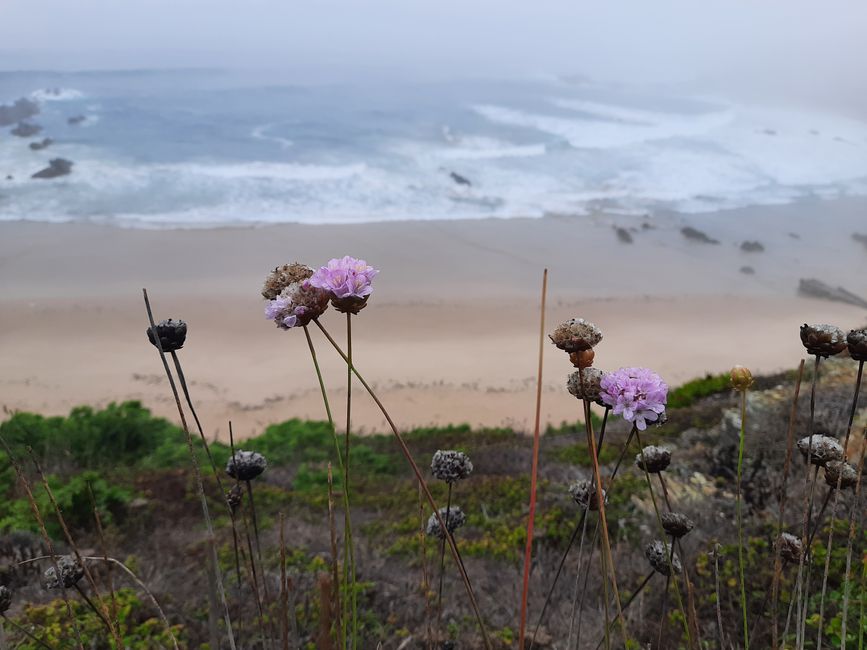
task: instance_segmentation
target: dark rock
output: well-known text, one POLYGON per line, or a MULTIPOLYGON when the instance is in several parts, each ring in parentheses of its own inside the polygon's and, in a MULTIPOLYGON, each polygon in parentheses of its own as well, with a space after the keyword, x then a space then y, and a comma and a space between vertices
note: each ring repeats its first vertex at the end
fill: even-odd
POLYGON ((852 233, 852 239, 866 246, 867 246, 867 234, 859 233, 852 233))
POLYGON ((50 138, 45 138, 41 141, 29 143, 29 148, 34 151, 42 150, 53 144, 53 140, 50 138))
POLYGON ((11 175, 7 175, 6 178, 6 180, 14 180, 14 177, 11 175))
POLYGON ((42 131, 42 127, 36 124, 25 122, 19 122, 15 128, 11 130, 11 134, 19 137, 28 138, 33 136, 42 131))
POLYGON ((799 240, 800 239, 800 235, 796 233, 793 232, 789 232, 788 235, 790 238, 799 240))
POLYGON ((456 183, 460 185, 468 186, 472 185, 470 181, 465 177, 457 173, 452 171, 450 174, 451 179, 456 183))
POLYGON ((633 243, 633 238, 629 231, 624 228, 615 226, 615 231, 619 241, 629 244, 633 243))
POLYGON ((33 174, 30 178, 39 179, 50 179, 70 174, 73 164, 71 161, 60 158, 50 160, 49 166, 33 174))
POLYGON ((762 252, 766 249, 760 242, 756 241, 743 241, 740 247, 742 251, 749 252, 762 252))
POLYGON ((17 99, 12 105, 0 105, 0 127, 10 126, 11 125, 39 114, 39 104, 26 98, 17 99))
POLYGON ((814 278, 802 279, 799 284, 798 291, 805 296, 850 304, 867 309, 867 300, 841 287, 834 287, 814 278))
POLYGON ((777 135, 776 131, 772 129, 766 128, 761 131, 762 133, 766 135, 773 136, 777 135))
POLYGON ((716 245, 720 243, 719 241, 710 237, 705 233, 699 230, 689 226, 681 228, 682 235, 688 239, 699 242, 716 245))
POLYGON ((67 123, 70 125, 77 125, 82 123, 86 120, 86 116, 82 115, 78 115, 67 118, 67 123))
POLYGON ((743 274, 750 275, 754 275, 755 273, 755 269, 751 266, 743 266, 738 270, 743 274))

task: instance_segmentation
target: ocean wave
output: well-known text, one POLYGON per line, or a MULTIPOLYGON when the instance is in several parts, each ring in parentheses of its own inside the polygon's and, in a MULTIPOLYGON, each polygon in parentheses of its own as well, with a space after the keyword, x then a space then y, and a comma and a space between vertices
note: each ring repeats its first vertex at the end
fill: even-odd
POLYGON ((84 93, 76 89, 70 88, 63 88, 55 87, 36 90, 29 95, 34 101, 43 102, 68 101, 81 99, 85 97, 84 93))
POLYGON ((292 140, 278 136, 268 135, 267 132, 277 125, 276 124, 270 123, 255 127, 250 133, 250 137, 257 140, 268 141, 276 143, 283 149, 291 148, 294 144, 292 140))

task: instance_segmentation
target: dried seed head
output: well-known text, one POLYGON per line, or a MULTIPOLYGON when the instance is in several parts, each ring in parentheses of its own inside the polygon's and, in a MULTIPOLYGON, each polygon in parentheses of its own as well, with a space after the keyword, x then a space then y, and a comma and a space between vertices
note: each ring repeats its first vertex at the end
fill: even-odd
POLYGON ((4 613, 10 608, 12 601, 12 592, 6 585, 0 587, 0 614, 4 613))
POLYGON ((667 448, 650 445, 644 448, 640 453, 636 455, 635 462, 636 466, 640 469, 645 470, 649 473, 659 473, 665 470, 671 464, 671 452, 667 448))
MULTIPOLYGON (((589 480, 583 480, 572 483, 569 487, 568 490, 574 501, 583 509, 598 510, 598 501, 595 481, 589 480)), ((607 492, 603 488, 603 500, 607 502, 607 492)))
POLYGON ((559 348, 568 353, 578 352, 591 349, 602 340, 602 331, 592 323, 583 319, 570 319, 557 327, 549 336, 552 342, 559 348))
POLYGON ((824 467, 824 476, 827 485, 832 488, 837 488, 838 482, 840 489, 854 489, 858 481, 858 476, 856 468, 847 462, 840 460, 834 460, 826 463, 824 467))
POLYGON ((601 403, 600 390, 601 392, 601 383, 604 373, 600 370, 592 367, 576 371, 570 374, 567 381, 567 389, 572 395, 581 400, 585 399, 599 403, 601 403))
POLYGON ((858 330, 851 330, 847 336, 847 345, 851 358, 857 361, 867 361, 867 329, 862 329, 858 330))
POLYGON ((789 533, 784 532, 778 539, 776 544, 780 554, 781 559, 785 562, 791 564, 795 564, 799 563, 802 555, 802 543, 799 538, 789 533))
POLYGON ((753 378, 750 370, 743 366, 737 365, 730 370, 730 378, 732 386, 735 390, 742 392, 747 390, 753 384, 753 378))
POLYGON ((465 453, 452 450, 437 450, 432 457, 431 468, 433 475, 438 479, 450 484, 467 478, 473 472, 473 464, 465 453))
MULTIPOLYGON (((449 532, 452 533, 466 523, 466 516, 459 506, 453 505, 448 509, 444 507, 439 509, 439 513, 445 524, 449 532)), ((444 539, 445 537, 439 522, 435 514, 432 514, 427 523, 426 533, 430 536, 434 536, 440 539, 444 539)))
POLYGON ((800 336, 803 344, 809 354, 823 357, 827 357, 835 355, 843 351, 847 346, 846 336, 842 330, 838 327, 826 324, 811 325, 805 324, 800 327, 800 336))
POLYGON ((667 543, 660 540, 655 540, 645 547, 645 554, 652 568, 659 573, 666 576, 671 575, 671 568, 673 568, 675 573, 680 573, 682 569, 681 563, 677 555, 672 555, 671 547, 667 543))
POLYGON ((66 555, 57 558, 57 566, 60 570, 60 578, 58 579, 56 570, 54 566, 49 567, 44 573, 45 585, 46 589, 72 588, 81 580, 84 575, 84 570, 80 563, 72 556, 66 555))
POLYGON ((295 262, 276 267, 266 278, 262 290, 262 295, 265 299, 272 300, 279 296, 284 289, 290 285, 295 283, 299 283, 311 277, 314 273, 313 269, 305 265, 295 262))
POLYGON ((226 500, 233 514, 241 504, 243 496, 243 490, 240 485, 236 483, 226 494, 226 500))
POLYGON ((666 512, 661 515, 662 526, 667 533, 672 536, 678 538, 682 537, 689 533, 695 527, 695 523, 688 517, 684 514, 672 512, 666 512))
POLYGON ((595 352, 591 349, 569 353, 570 361, 574 367, 584 369, 592 366, 595 358, 595 352))
POLYGON ((816 434, 800 439, 797 444, 799 450, 806 460, 809 455, 809 460, 812 464, 822 466, 831 461, 838 461, 843 459, 844 455, 844 450, 838 441, 832 437, 820 434, 816 434))
POLYGON ((264 456, 260 453, 251 451, 237 450, 234 456, 228 459, 225 472, 232 478, 242 481, 249 481, 257 477, 263 473, 267 466, 267 462, 264 456))
MULTIPOLYGON (((181 349, 184 345, 187 333, 187 324, 181 320, 174 320, 170 318, 159 322, 156 326, 156 330, 162 350, 167 353, 181 349)), ((152 345, 157 346, 152 329, 148 328, 146 332, 148 339, 152 345)))

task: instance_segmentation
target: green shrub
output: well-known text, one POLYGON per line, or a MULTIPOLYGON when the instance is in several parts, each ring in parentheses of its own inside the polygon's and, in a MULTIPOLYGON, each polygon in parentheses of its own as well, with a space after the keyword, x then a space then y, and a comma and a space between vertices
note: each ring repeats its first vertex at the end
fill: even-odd
POLYGON ((690 381, 674 389, 669 392, 667 406, 672 409, 688 407, 695 403, 699 399, 731 390, 729 373, 715 375, 709 374, 704 377, 690 381))

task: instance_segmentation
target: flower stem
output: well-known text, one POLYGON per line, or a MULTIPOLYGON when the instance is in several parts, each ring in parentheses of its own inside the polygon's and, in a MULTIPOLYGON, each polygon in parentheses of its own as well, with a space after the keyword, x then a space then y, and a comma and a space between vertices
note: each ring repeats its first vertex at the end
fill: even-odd
MULTIPOLYGON (((445 535, 440 545, 440 559, 437 604, 437 630, 441 634, 442 608, 442 601, 444 570, 445 548, 445 535)), ((450 516, 450 511, 452 495, 452 483, 448 482, 448 489, 445 521, 448 526, 450 516)))
POLYGON ((743 552, 743 527, 742 504, 742 489, 741 485, 742 479, 743 460, 745 441, 747 390, 743 389, 741 393, 741 422, 739 440, 737 473, 736 494, 736 507, 738 534, 738 560, 740 583, 740 601, 742 613, 744 648, 749 648, 749 633, 745 576, 745 566, 743 552))
POLYGON ((347 334, 347 356, 349 360, 347 367, 346 429, 345 436, 344 490, 346 497, 346 507, 344 513, 344 524, 347 531, 344 542, 345 547, 344 564, 344 579, 348 578, 349 600, 349 606, 351 610, 351 622, 352 628, 351 641, 353 650, 358 646, 358 616, 356 578, 356 569, 351 520, 350 501, 350 453, 352 378, 351 366, 352 362, 352 313, 346 312, 347 334))

